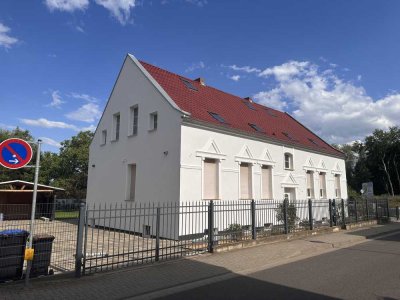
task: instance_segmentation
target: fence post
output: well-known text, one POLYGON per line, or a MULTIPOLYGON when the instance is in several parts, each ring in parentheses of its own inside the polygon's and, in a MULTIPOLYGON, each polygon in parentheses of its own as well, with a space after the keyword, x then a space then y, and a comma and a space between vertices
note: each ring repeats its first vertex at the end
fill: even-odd
POLYGON ((346 229, 345 214, 345 210, 344 199, 341 199, 341 211, 342 225, 342 229, 346 229))
POLYGON ((337 226, 337 206, 336 201, 334 198, 332 204, 333 210, 332 208, 333 216, 333 220, 334 226, 337 226))
POLYGON ((387 219, 389 223, 390 220, 390 216, 389 203, 389 199, 386 199, 386 203, 387 215, 387 219))
POLYGON ((357 203, 357 199, 354 199, 354 203, 355 215, 355 220, 357 224, 358 222, 358 216, 357 203))
POLYGON ((251 217, 252 235, 252 239, 255 240, 256 240, 257 236, 256 229, 256 205, 254 199, 252 199, 251 204, 251 217))
POLYGON ((400 216, 400 207, 398 206, 396 206, 396 219, 399 220, 400 216))
POLYGON ((309 220, 309 226, 310 230, 313 230, 313 219, 312 204, 312 200, 310 199, 308 200, 308 204, 309 220))
POLYGON ((285 234, 288 234, 289 233, 288 218, 288 201, 289 200, 285 199, 283 205, 283 210, 284 224, 284 228, 285 234))
POLYGON ((159 261, 160 245, 160 207, 157 207, 156 212, 156 242, 155 257, 155 261, 159 261))
POLYGON ((376 220, 378 221, 379 220, 378 207, 378 201, 379 200, 375 199, 375 208, 376 220))
POLYGON ((332 201, 333 200, 329 199, 329 217, 330 227, 333 227, 333 220, 332 205, 332 201))
POLYGON ((208 252, 213 253, 213 249, 214 233, 214 204, 212 199, 209 204, 208 213, 208 252))
POLYGON ((369 219, 369 212, 368 203, 368 199, 365 199, 366 205, 366 214, 367 222, 369 219))
POLYGON ((76 252, 75 259, 75 277, 81 277, 82 273, 82 264, 83 252, 82 254, 83 244, 84 231, 85 223, 86 209, 86 205, 85 201, 80 203, 79 212, 79 218, 77 232, 76 252))

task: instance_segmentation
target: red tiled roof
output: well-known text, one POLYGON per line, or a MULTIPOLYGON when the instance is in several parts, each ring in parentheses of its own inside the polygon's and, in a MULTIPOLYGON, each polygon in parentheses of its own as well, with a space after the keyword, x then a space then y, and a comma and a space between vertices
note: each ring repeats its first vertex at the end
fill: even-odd
POLYGON ((254 102, 251 103, 255 110, 249 108, 245 103, 247 100, 227 93, 209 86, 203 86, 197 81, 189 79, 159 68, 144 62, 140 61, 142 65, 182 110, 190 113, 192 119, 213 124, 219 126, 239 130, 243 132, 262 137, 267 137, 284 143, 307 148, 316 151, 338 156, 343 156, 343 153, 337 150, 325 142, 288 114, 264 106, 254 102), (223 124, 213 118, 209 112, 217 113, 224 119, 227 124, 223 124), (198 91, 187 88, 182 79, 188 80, 198 91), (258 132, 248 124, 256 124, 264 132, 258 132), (287 132, 293 139, 292 141, 286 134, 287 132))

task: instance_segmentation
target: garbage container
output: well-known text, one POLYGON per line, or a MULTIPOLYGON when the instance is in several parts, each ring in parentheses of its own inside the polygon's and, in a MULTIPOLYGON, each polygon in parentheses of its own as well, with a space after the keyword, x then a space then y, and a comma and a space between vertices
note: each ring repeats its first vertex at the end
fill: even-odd
POLYGON ((54 236, 45 234, 38 235, 34 235, 33 240, 34 257, 32 262, 31 273, 30 273, 32 277, 35 277, 43 275, 49 275, 49 268, 51 260, 52 247, 53 241, 55 238, 54 236))
POLYGON ((24 260, 24 256, 26 241, 29 234, 26 230, 14 229, 12 230, 5 230, 0 232, 0 281, 5 281, 15 279, 20 279, 22 276, 24 260))

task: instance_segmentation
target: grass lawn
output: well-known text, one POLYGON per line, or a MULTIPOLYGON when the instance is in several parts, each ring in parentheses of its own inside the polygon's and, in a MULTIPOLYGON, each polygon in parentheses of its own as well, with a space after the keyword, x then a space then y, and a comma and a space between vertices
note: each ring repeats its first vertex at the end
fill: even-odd
POLYGON ((55 211, 55 219, 74 219, 79 217, 79 211, 55 211))

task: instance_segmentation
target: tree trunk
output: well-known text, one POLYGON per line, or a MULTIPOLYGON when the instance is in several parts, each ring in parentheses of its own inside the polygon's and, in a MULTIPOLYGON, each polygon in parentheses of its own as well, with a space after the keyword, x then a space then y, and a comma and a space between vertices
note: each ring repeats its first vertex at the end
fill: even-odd
POLYGON ((395 170, 398 183, 398 188, 399 188, 398 190, 400 194, 400 177, 398 168, 396 159, 397 157, 397 155, 395 155, 393 159, 394 168, 395 170))
POLYGON ((394 195, 393 185, 391 179, 391 178, 389 173, 384 159, 385 158, 385 154, 381 159, 382 165, 383 163, 384 170, 387 176, 390 188, 390 192, 393 197, 394 195))

